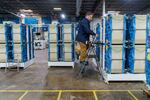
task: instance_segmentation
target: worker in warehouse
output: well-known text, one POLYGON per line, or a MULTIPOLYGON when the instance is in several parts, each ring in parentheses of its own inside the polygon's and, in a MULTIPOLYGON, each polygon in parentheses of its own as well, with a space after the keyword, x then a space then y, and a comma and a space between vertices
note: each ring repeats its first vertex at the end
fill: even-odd
POLYGON ((87 42, 89 41, 90 35, 94 35, 98 36, 90 29, 90 22, 92 21, 93 17, 93 13, 91 12, 87 12, 85 16, 86 17, 82 19, 79 23, 78 28, 78 32, 76 36, 76 45, 75 47, 76 53, 78 57, 81 64, 87 65, 89 63, 85 61, 87 56, 86 52, 87 53, 88 46, 87 42))

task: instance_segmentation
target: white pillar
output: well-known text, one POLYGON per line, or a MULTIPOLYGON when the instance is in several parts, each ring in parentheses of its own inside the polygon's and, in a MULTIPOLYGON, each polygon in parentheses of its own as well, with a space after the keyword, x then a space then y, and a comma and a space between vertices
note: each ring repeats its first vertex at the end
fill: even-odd
MULTIPOLYGON (((103 28, 102 31, 103 29, 102 35, 103 33, 103 43, 105 43, 105 0, 103 0, 103 12, 102 10, 103 18, 103 28)), ((105 46, 103 44, 103 59, 102 57, 103 61, 102 59, 103 66, 102 64, 104 70, 105 65, 105 46)))

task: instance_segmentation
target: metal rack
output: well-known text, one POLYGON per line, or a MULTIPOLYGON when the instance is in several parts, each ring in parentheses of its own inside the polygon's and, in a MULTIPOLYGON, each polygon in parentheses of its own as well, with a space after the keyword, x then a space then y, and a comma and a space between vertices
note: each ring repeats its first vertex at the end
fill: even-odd
POLYGON ((60 25, 62 24, 55 25, 51 24, 50 26, 49 37, 49 59, 48 66, 73 66, 74 68, 74 50, 73 45, 74 47, 73 43, 74 39, 73 35, 74 37, 74 28, 72 24, 66 24, 60 25), (55 60, 51 60, 54 58, 55 56, 55 60))
MULTIPOLYGON (((147 50, 145 45, 146 41, 146 34, 149 34, 146 32, 147 28, 147 22, 143 23, 145 27, 143 28, 145 29, 139 29, 137 28, 142 26, 136 26, 135 25, 135 21, 136 23, 138 25, 142 23, 136 20, 135 20, 135 16, 131 17, 130 18, 126 16, 122 16, 123 20, 116 20, 118 16, 114 16, 114 19, 111 17, 113 17, 112 15, 108 15, 106 21, 106 33, 105 37, 106 41, 105 50, 105 63, 103 67, 103 77, 105 81, 106 82, 108 83, 110 81, 146 81, 145 71, 144 70, 146 66, 145 66, 145 55, 147 50), (139 37, 139 31, 136 35, 137 30, 142 30, 146 31, 143 33, 142 31, 140 38, 143 37, 142 41, 144 41, 145 42, 141 42, 141 39, 137 38, 139 37), (141 60, 142 65, 144 65, 144 66, 138 66, 138 64, 134 64, 141 60), (115 61, 122 62, 119 64, 114 64, 110 62, 115 61), (144 57, 143 59, 137 59, 140 58, 137 56, 141 55, 140 57, 144 57), (116 50, 117 53, 115 55, 115 51, 118 47, 118 50, 116 50), (131 39, 130 35, 133 35, 131 39), (139 52, 143 52, 141 53, 139 55, 139 52), (117 40, 120 39, 120 42, 117 40), (131 57, 132 57, 132 61, 131 62, 131 57), (119 49, 119 46, 120 47, 120 51, 119 49), (145 37, 143 35, 144 33, 145 37), (144 50, 142 49, 145 48, 144 50), (130 61, 131 63, 129 64, 130 61), (119 34, 120 32, 120 36, 119 34), (119 60, 118 58, 119 56, 119 60)), ((137 15, 136 15, 136 17, 141 17, 137 15)), ((147 19, 146 15, 145 14, 146 21, 147 19)), ((140 16, 143 18, 145 16, 140 16)))
MULTIPOLYGON (((18 68, 18 66, 24 68, 28 67, 29 66, 34 63, 34 57, 31 57, 33 53, 31 53, 31 50, 35 51, 33 49, 35 48, 31 47, 31 39, 29 42, 29 38, 32 39, 32 35, 30 34, 32 34, 30 28, 29 28, 30 26, 23 24, 5 24, 4 29, 5 27, 4 33, 3 31, 5 38, 6 39, 2 41, 3 45, 4 48, 4 44, 6 48, 5 50, 3 49, 4 54, 2 55, 6 56, 6 57, 5 61, 1 62, 0 64, 0 68, 3 67, 5 67, 5 69, 12 67, 17 66, 17 70, 18 68)), ((0 42, 0 46, 2 45, 0 42)))

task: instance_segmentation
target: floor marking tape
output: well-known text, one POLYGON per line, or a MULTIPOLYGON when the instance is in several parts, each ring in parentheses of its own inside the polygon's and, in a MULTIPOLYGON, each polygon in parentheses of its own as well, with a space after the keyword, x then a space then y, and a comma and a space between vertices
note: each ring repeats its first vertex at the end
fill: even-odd
POLYGON ((129 89, 128 92, 134 99, 134 100, 138 100, 138 99, 129 89))
POLYGON ((21 97, 20 96, 18 100, 22 100, 23 99, 26 94, 27 96, 28 91, 26 91, 21 97))

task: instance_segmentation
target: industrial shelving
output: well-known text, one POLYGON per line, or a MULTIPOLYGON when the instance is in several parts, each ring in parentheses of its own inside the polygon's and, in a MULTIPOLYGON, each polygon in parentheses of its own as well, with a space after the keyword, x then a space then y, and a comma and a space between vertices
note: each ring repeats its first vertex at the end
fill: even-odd
POLYGON ((49 59, 48 66, 73 66, 74 68, 74 28, 72 24, 60 24, 54 25, 56 24, 52 24, 50 25, 49 34, 49 59))
POLYGON ((146 34, 149 34, 146 32, 147 28, 147 16, 136 15, 131 17, 120 15, 116 16, 112 15, 108 15, 106 19, 106 34, 105 39, 106 43, 105 48, 105 66, 103 66, 103 77, 105 81, 105 82, 114 81, 146 81, 145 70, 145 62, 146 46, 146 34), (145 20, 138 20, 138 18, 143 18, 144 16, 145 20), (139 27, 141 28, 142 25, 143 29, 138 29, 139 27), (132 38, 130 36, 131 34, 134 35, 132 38), (112 62, 114 62, 115 61, 114 65, 112 62), (132 65, 132 67, 130 66, 127 65, 132 65), (138 62, 141 61, 140 63, 138 62), (140 64, 141 66, 138 65, 140 64), (131 59, 132 57, 132 61, 131 59))
POLYGON ((4 62, 0 63, 0 67, 4 67, 7 68, 7 67, 15 65, 19 63, 19 67, 25 68, 29 66, 34 63, 34 58, 33 55, 32 57, 33 53, 31 53, 31 49, 33 52, 33 49, 30 45, 33 43, 29 42, 29 37, 32 41, 32 38, 30 34, 29 36, 29 32, 31 35, 33 33, 30 33, 32 31, 29 31, 28 27, 31 27, 24 24, 5 24, 5 33, 4 31, 5 37, 5 41, 2 42, 5 43, 6 47, 5 53, 6 51, 5 57, 6 55, 6 60, 4 62))

